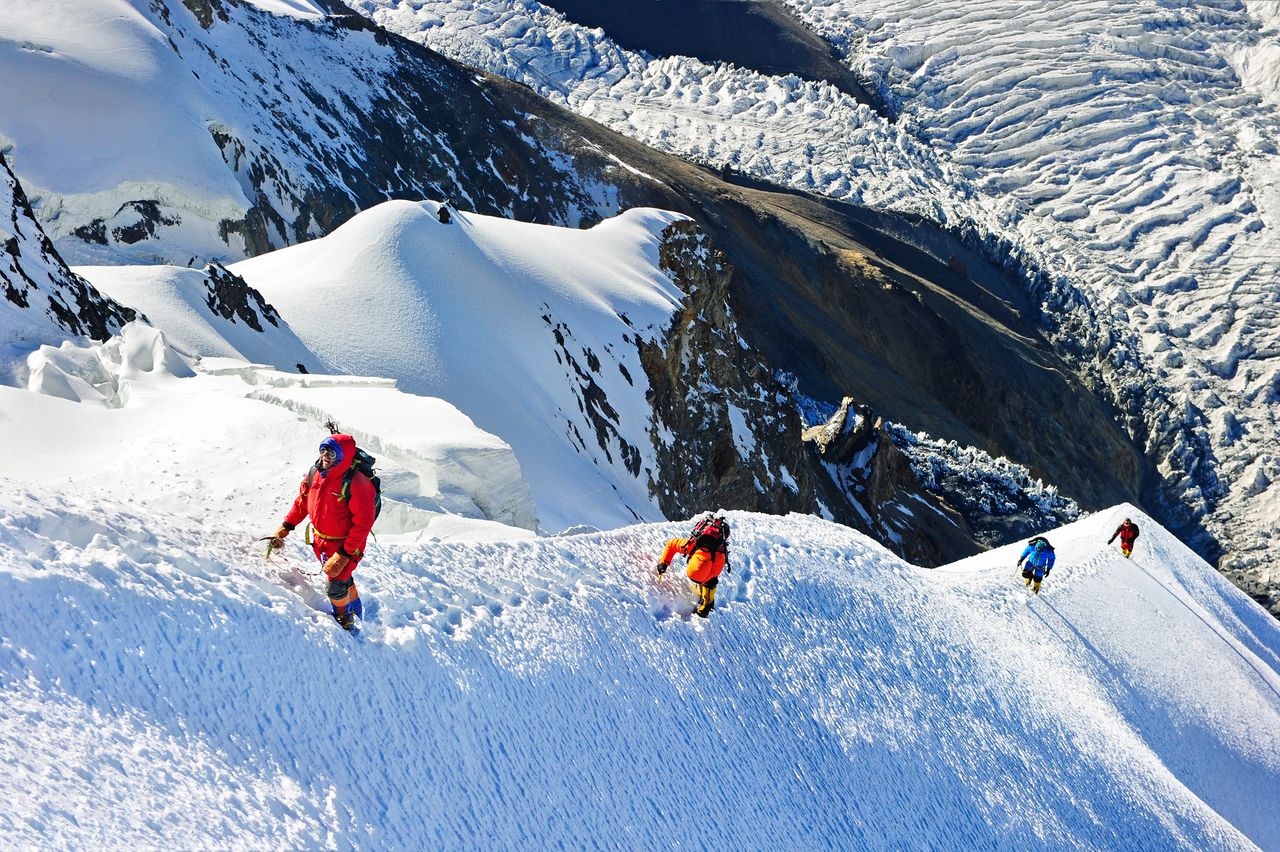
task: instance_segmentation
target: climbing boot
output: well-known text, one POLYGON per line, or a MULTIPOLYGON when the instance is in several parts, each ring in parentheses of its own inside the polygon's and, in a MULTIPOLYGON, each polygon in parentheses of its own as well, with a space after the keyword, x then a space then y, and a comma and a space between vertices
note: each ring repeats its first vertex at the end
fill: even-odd
POLYGON ((699 606, 695 613, 701 617, 706 618, 714 607, 715 592, 715 588, 709 588, 703 587, 699 606))
POLYGON ((1025 584, 1023 585, 1030 586, 1032 582, 1032 579, 1029 575, 1025 580, 1025 584))
POLYGON ((1038 595, 1041 585, 1041 581, 1035 580, 1033 588, 1033 592, 1038 595))

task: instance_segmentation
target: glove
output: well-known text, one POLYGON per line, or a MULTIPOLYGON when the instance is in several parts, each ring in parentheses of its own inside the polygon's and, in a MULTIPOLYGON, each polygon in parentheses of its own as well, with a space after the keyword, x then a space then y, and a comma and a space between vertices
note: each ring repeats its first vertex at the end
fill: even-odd
POLYGON ((290 528, 282 524, 271 538, 269 544, 270 549, 278 550, 284 547, 284 540, 290 532, 290 528))
POLYGON ((657 565, 657 574, 660 576, 664 574, 667 570, 669 566, 665 563, 659 562, 657 565))
POLYGON ((347 566, 350 561, 349 557, 342 553, 338 552, 333 554, 325 563, 323 567, 324 574, 332 579, 339 575, 347 566))

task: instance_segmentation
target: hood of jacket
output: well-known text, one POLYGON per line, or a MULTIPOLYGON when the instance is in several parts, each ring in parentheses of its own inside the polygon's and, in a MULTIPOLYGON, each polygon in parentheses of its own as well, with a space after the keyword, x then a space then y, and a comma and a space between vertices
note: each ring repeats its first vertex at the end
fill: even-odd
POLYGON ((343 457, 327 470, 319 469, 317 459, 317 466, 320 477, 326 479, 330 476, 336 476, 340 479, 351 466, 355 460, 356 444, 352 436, 345 434, 333 434, 332 439, 339 444, 343 457))

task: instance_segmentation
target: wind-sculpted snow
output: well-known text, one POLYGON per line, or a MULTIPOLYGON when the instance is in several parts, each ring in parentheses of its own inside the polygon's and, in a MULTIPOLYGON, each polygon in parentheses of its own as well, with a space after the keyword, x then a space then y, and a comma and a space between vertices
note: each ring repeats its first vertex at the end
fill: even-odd
POLYGON ((708 848, 768 848, 780 837, 805 848, 1271 848, 1280 843, 1280 625, 1145 515, 1126 505, 1049 532, 1059 559, 1038 597, 1022 585, 1013 567, 1020 543, 933 572, 905 563, 856 531, 812 517, 732 513, 732 572, 723 575, 711 619, 690 617, 693 596, 678 567, 660 579, 652 567, 663 541, 688 529, 673 522, 542 538, 481 513, 486 494, 515 506, 521 493, 495 455, 504 445, 440 401, 409 397, 379 379, 288 374, 227 359, 205 358, 192 370, 155 329, 134 323, 106 346, 34 353, 85 385, 114 389, 114 398, 67 398, 0 386, 0 445, 15 447, 0 475, 0 579, 9 602, 0 629, 1 846, 50 848, 251 846, 300 848, 673 847, 696 837, 708 848), (313 458, 322 417, 335 417, 384 459, 388 505, 356 575, 367 614, 360 636, 347 636, 330 617, 315 562, 296 533, 270 562, 262 550, 313 458), (438 465, 434 499, 431 464, 448 454, 489 483, 468 511, 438 465), (1131 561, 1103 543, 1122 515, 1143 526, 1131 561))
POLYGON ((103 293, 143 314, 156 327, 164 330, 171 344, 193 355, 240 358, 255 363, 269 363, 284 369, 298 368, 319 372, 327 368, 263 302, 259 293, 247 313, 215 310, 214 282, 217 276, 234 277, 223 268, 214 266, 200 270, 161 265, 80 267, 76 270, 103 293))
POLYGON ((877 81, 901 119, 889 124, 831 87, 672 57, 656 59, 620 49, 603 32, 576 27, 533 0, 402 2, 365 0, 357 6, 383 24, 460 59, 525 82, 553 100, 666 151, 833 197, 921 215, 962 232, 1023 265, 1047 330, 1095 389, 1112 398, 1132 433, 1165 475, 1164 512, 1189 533, 1202 521, 1235 568, 1261 565, 1280 510, 1280 458, 1276 454, 1280 338, 1275 241, 1280 196, 1275 140, 1280 129, 1274 82, 1280 46, 1269 4, 1096 2, 1071 5, 1007 2, 976 9, 964 2, 789 0, 797 14, 844 51, 861 78, 877 81))
MULTIPOLYGON (((325 613, 296 544, 281 563, 264 562, 243 519, 206 523, 198 511, 155 514, 128 500, 0 478, 0 564, 11 606, 0 632, 0 752, 5 759, 0 835, 7 846, 334 846, 342 848, 525 846, 668 848, 696 838, 707 848, 763 848, 786 842, 807 848, 1000 847, 1234 849, 1275 846, 1280 832, 1270 793, 1280 781, 1280 627, 1175 541, 1131 509, 1146 531, 1132 563, 1102 545, 1113 512, 1053 534, 1060 562, 1039 598, 1014 581, 1009 549, 939 573, 913 568, 846 528, 811 518, 733 514, 734 562, 709 621, 688 618, 691 595, 679 577, 652 575, 652 557, 675 523, 532 541, 376 545, 357 573, 369 618, 359 639, 342 633, 325 613)), ((198 464, 190 473, 226 483, 230 474, 198 464)))

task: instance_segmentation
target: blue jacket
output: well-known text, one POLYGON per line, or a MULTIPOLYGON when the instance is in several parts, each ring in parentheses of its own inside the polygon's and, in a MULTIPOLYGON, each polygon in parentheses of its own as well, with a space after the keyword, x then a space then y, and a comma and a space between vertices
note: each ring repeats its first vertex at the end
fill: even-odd
POLYGON ((1020 567, 1025 559, 1028 566, 1034 568, 1042 568, 1046 573, 1053 567, 1055 560, 1055 555, 1052 547, 1037 551, 1034 545, 1028 545, 1023 552, 1018 561, 1020 567))

